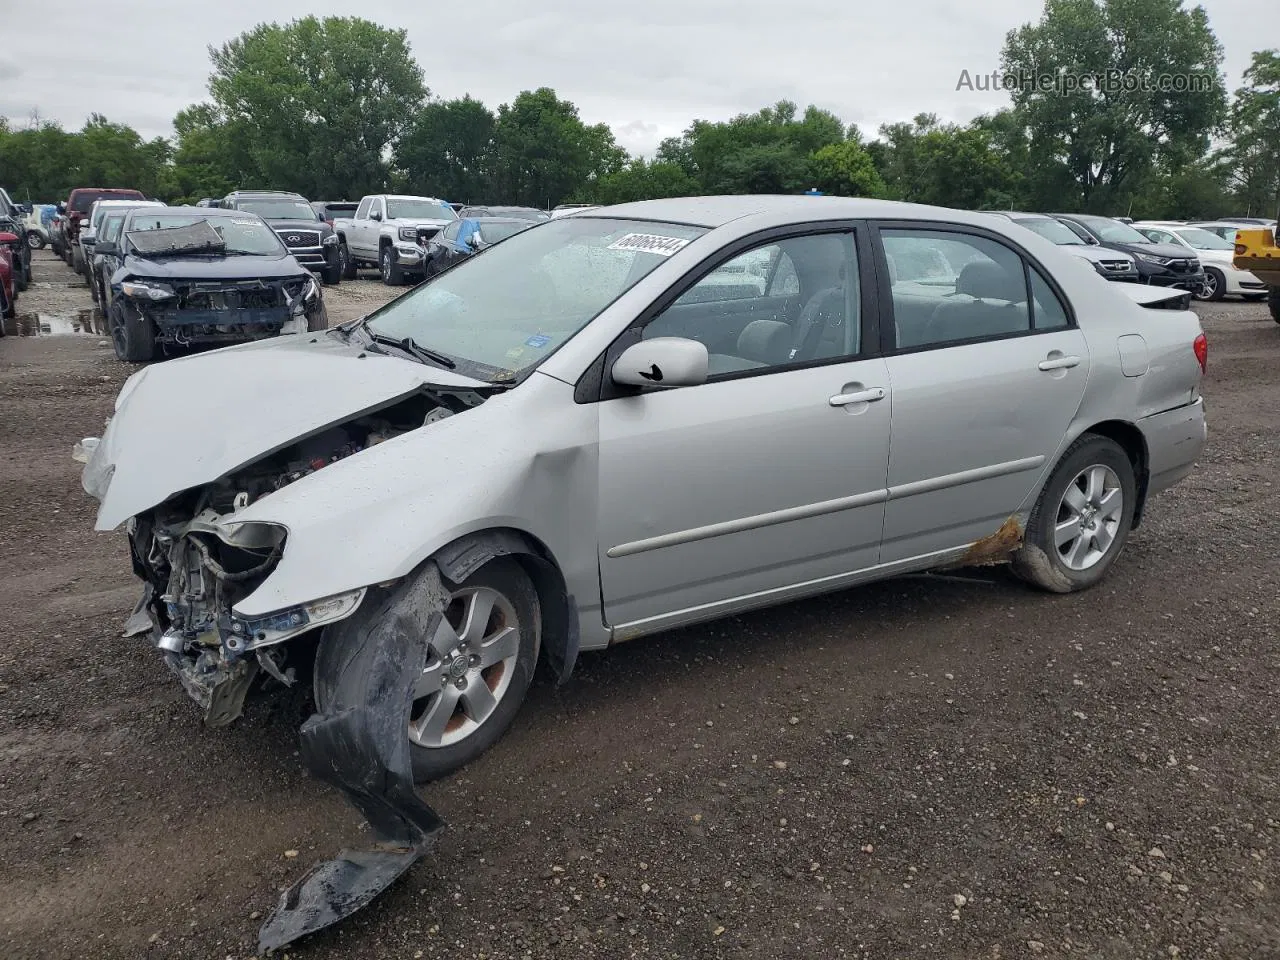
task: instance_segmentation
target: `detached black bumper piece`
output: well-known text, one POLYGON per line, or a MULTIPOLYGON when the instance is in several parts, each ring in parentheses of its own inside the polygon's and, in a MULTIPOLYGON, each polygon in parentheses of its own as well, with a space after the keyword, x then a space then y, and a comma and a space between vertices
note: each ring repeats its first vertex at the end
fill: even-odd
POLYGON ((437 567, 431 564, 389 589, 372 589, 363 603, 374 605, 370 615, 340 622, 327 630, 321 641, 315 666, 318 711, 301 728, 301 753, 311 773, 341 790, 369 821, 378 840, 370 850, 342 851, 335 859, 318 864, 283 894, 276 909, 259 930, 259 952, 276 949, 332 925, 364 907, 429 852, 445 823, 415 792, 407 733, 414 685, 426 661, 427 638, 434 635, 448 601, 437 567))

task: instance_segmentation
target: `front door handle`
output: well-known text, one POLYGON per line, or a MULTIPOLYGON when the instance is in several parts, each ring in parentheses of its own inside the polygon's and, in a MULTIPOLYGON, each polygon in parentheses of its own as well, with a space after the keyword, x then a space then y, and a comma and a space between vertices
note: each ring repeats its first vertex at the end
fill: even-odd
POLYGON ((829 400, 830 406, 839 407, 854 403, 879 401, 886 396, 886 390, 882 388, 872 388, 864 390, 832 396, 829 400))
POLYGON ((1080 357, 1076 356, 1060 356, 1054 358, 1042 360, 1038 365, 1038 369, 1042 371, 1049 371, 1070 368, 1077 366, 1080 362, 1080 357))

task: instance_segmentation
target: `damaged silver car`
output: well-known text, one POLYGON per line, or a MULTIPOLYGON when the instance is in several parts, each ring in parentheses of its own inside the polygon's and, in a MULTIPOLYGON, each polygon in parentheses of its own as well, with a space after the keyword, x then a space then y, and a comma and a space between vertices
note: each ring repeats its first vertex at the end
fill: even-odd
POLYGON ((1035 232, 981 214, 869 200, 743 196, 662 200, 592 210, 538 224, 408 292, 367 317, 321 333, 263 341, 150 367, 131 376, 84 471, 84 489, 101 501, 97 529, 127 528, 134 569, 145 588, 129 632, 148 636, 214 725, 232 722, 257 679, 288 685, 312 675, 317 712, 303 728, 303 755, 314 772, 342 788, 405 858, 382 863, 347 854, 299 884, 309 891, 345 889, 300 920, 297 889, 262 942, 278 944, 354 910, 420 855, 439 824, 411 787, 456 769, 493 744, 513 720, 540 661, 564 681, 579 651, 911 571, 1006 561, 1030 584, 1060 594, 1093 587, 1116 561, 1151 497, 1190 473, 1206 442, 1201 383, 1208 347, 1194 312, 1145 308, 1035 232), (195 428, 183 397, 217 396, 195 428))

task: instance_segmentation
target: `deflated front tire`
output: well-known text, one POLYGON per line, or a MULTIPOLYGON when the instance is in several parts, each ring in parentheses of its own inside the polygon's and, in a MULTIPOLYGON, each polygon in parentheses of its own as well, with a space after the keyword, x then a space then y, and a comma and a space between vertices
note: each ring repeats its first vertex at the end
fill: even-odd
MULTIPOLYGON (((519 562, 509 556, 491 560, 460 584, 442 579, 448 598, 443 617, 433 636, 420 638, 427 647, 425 665, 414 682, 408 726, 404 735, 408 738, 415 782, 423 783, 446 776, 478 757, 504 734, 522 704, 534 676, 540 645, 541 614, 536 590, 519 562)), ((353 616, 325 630, 317 663, 314 695, 321 714, 330 709, 333 667, 355 654, 344 653, 362 642, 359 638, 371 628, 373 618, 385 618, 385 596, 396 588, 370 588, 368 599, 353 616)))

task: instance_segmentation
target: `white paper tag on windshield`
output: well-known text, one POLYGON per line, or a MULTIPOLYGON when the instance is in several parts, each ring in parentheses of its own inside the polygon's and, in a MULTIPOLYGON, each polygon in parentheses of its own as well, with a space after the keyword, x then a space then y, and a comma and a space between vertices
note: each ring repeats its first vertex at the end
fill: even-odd
POLYGON ((688 239, 636 233, 626 235, 609 245, 608 249, 619 250, 629 250, 650 253, 662 256, 670 256, 677 252, 690 242, 688 239))

